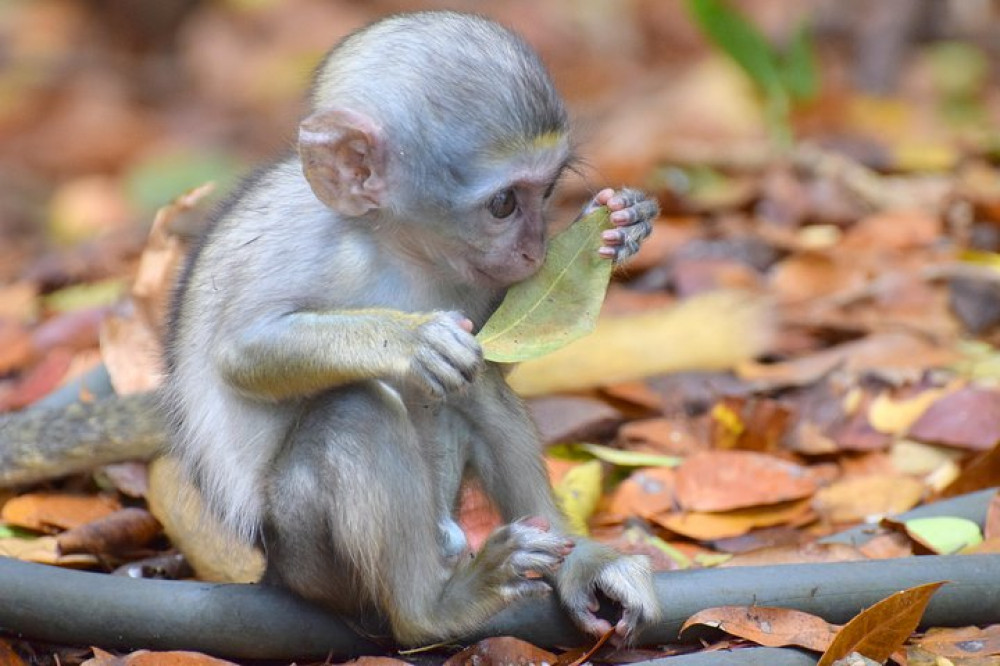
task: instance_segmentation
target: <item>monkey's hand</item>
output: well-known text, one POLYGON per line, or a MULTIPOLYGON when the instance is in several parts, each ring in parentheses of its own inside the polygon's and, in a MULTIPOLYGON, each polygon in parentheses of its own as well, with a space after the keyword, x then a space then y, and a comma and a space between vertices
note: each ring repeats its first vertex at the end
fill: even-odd
POLYGON ((589 540, 581 540, 558 574, 557 583, 562 604, 578 626, 591 635, 600 636, 612 628, 611 623, 596 614, 600 606, 597 596, 598 591, 621 606, 621 617, 614 626, 617 644, 629 643, 638 627, 656 620, 660 614, 648 560, 641 556, 624 556, 608 547, 589 540))
POLYGON ((534 517, 519 520, 497 528, 487 540, 471 566, 483 575, 507 603, 521 597, 547 593, 551 588, 546 579, 552 579, 574 547, 574 542, 562 535, 551 531, 547 520, 534 517))
POLYGON ((617 191, 607 188, 598 193, 583 211, 584 216, 599 206, 607 206, 610 212, 610 221, 617 228, 604 231, 602 235, 603 245, 598 252, 618 264, 638 252, 641 242, 651 234, 653 221, 659 213, 659 206, 657 201, 638 190, 627 188, 617 191))
POLYGON ((412 359, 407 370, 407 379, 433 397, 441 398, 470 384, 475 378, 483 366, 483 355, 481 347, 472 334, 473 323, 457 312, 438 312, 428 316, 427 321, 418 326, 414 331, 412 359))

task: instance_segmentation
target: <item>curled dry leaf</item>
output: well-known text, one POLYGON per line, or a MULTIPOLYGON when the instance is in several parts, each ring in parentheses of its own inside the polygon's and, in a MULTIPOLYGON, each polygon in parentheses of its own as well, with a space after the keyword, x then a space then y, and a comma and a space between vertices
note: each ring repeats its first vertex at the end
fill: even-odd
POLYGON ((481 641, 454 655, 445 662, 445 666, 464 666, 468 664, 474 664, 478 666, 499 666, 509 664, 556 664, 557 656, 522 640, 511 637, 493 637, 481 641))
POLYGON ((116 656, 94 647, 94 657, 84 662, 81 666, 236 666, 231 662, 223 660, 200 653, 184 651, 156 652, 141 650, 122 656, 116 656))
POLYGON ((818 663, 818 666, 828 666, 853 652, 857 652, 882 664, 899 649, 916 628, 931 597, 946 582, 942 581, 921 585, 894 594, 858 614, 841 629, 818 663))
POLYGON ((148 511, 134 507, 127 507, 92 522, 72 528, 57 536, 57 542, 62 553, 79 553, 110 554, 123 553, 146 545, 162 531, 160 524, 148 511))
POLYGON ((681 628, 681 633, 695 624, 710 626, 767 647, 798 646, 821 652, 829 647, 840 627, 828 623, 821 618, 811 614, 791 609, 761 606, 723 606, 703 610, 690 617, 681 628))

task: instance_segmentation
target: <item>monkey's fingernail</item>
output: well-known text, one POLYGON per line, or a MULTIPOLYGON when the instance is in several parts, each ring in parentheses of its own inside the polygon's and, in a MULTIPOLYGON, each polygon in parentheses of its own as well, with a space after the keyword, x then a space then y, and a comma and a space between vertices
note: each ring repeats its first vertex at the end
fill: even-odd
POLYGON ((598 252, 601 257, 610 259, 614 259, 616 255, 615 249, 606 246, 598 249, 598 252))
POLYGON ((602 240, 612 242, 621 242, 621 233, 616 230, 606 230, 601 233, 602 240))
POLYGON ((625 205, 625 201, 622 197, 618 196, 614 196, 608 200, 607 204, 610 208, 617 209, 623 208, 625 205))

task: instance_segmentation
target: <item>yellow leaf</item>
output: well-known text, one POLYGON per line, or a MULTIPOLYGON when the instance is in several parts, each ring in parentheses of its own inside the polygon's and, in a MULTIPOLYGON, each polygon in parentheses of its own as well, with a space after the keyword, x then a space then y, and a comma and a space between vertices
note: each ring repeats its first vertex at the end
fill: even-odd
POLYGON ((945 393, 945 389, 934 389, 924 391, 909 399, 896 400, 886 393, 879 394, 872 402, 869 408, 868 421, 875 430, 886 434, 901 435, 907 432, 928 407, 945 393))
POLYGON ((608 209, 602 206, 553 238, 542 268, 534 276, 510 288, 501 304, 476 336, 482 346, 485 359, 499 362, 517 362, 548 354, 592 332, 605 296, 613 267, 612 262, 597 253, 602 244, 601 232, 609 227, 608 209))
POLYGON ((684 370, 710 370, 727 369, 757 356, 768 348, 773 338, 774 322, 771 308, 765 300, 744 292, 734 291, 717 291, 697 296, 673 307, 656 309, 633 315, 600 319, 592 334, 546 356, 522 363, 513 370, 508 378, 511 385, 520 395, 535 395, 588 388, 684 370))
POLYGON ((576 534, 587 535, 588 531, 587 523, 594 510, 601 495, 602 473, 601 463, 597 459, 581 464, 568 471, 558 484, 554 488, 554 493, 566 517, 571 531, 576 534))

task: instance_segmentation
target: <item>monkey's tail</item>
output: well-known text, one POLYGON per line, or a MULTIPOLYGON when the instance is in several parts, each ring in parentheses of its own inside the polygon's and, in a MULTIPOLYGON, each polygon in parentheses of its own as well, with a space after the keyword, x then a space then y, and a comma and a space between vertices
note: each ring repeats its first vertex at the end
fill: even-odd
POLYGON ((159 397, 155 392, 122 397, 112 396, 89 403, 76 403, 65 407, 28 409, 21 412, 0 416, 0 488, 33 483, 88 470, 104 464, 149 458, 165 448, 166 429, 159 405, 159 397))

